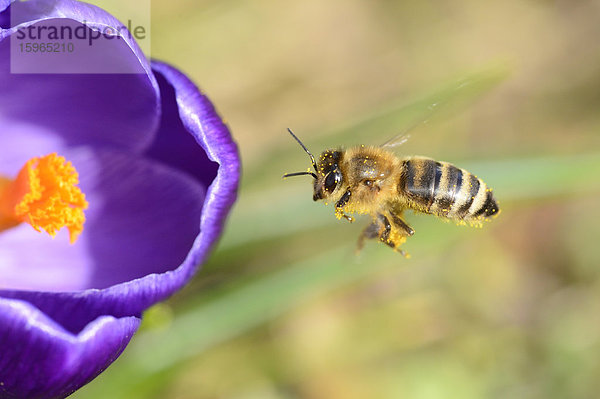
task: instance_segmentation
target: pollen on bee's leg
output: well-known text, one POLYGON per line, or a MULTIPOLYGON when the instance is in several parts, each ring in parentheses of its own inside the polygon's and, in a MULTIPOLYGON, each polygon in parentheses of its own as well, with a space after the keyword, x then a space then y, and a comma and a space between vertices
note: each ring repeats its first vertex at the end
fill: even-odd
POLYGON ((406 258, 410 258, 410 254, 399 248, 407 241, 407 236, 401 232, 393 228, 389 237, 388 245, 392 247, 395 251, 399 253, 406 258))
POLYGON ((15 179, 0 177, 0 230, 4 230, 24 222, 29 224, 38 232, 45 231, 53 238, 62 227, 68 227, 70 238, 70 243, 74 243, 79 235, 83 230, 85 219, 84 211, 88 206, 85 196, 77 185, 79 181, 79 176, 72 164, 63 157, 54 153, 41 157, 35 157, 26 162, 15 179))

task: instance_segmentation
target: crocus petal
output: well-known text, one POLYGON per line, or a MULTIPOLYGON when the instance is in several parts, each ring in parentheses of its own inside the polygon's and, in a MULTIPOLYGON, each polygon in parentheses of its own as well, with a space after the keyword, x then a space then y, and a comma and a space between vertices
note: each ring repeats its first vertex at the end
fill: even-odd
POLYGON ((177 104, 182 125, 206 151, 205 156, 219 165, 216 176, 208 188, 202 209, 199 225, 199 233, 192 245, 184 261, 176 269, 158 274, 151 274, 137 279, 100 290, 93 289, 77 292, 54 292, 7 290, 0 290, 0 297, 12 298, 25 300, 37 307, 69 331, 78 332, 93 320, 102 315, 111 315, 115 317, 138 316, 151 305, 168 297, 183 286, 191 277, 208 254, 221 233, 225 219, 236 198, 239 179, 240 166, 237 148, 231 137, 227 128, 216 113, 212 105, 182 73, 165 64, 157 63, 152 65, 156 73, 161 74, 174 89, 173 97, 167 99, 177 104))
MULTIPOLYGON (((0 379, 0 398, 62 398, 90 380, 116 359, 138 327, 140 314, 151 305, 170 296, 187 282, 205 259, 221 233, 225 219, 236 197, 240 168, 238 152, 228 130, 210 103, 184 75, 168 65, 156 62, 150 65, 132 39, 125 36, 110 53, 118 56, 118 61, 138 68, 144 73, 121 75, 10 75, 8 38, 18 27, 10 27, 7 8, 12 1, 0 0, 0 148, 7 151, 0 158, 0 174, 12 175, 30 157, 60 150, 79 169, 82 188, 90 201, 87 225, 75 250, 57 244, 53 249, 37 246, 38 239, 27 225, 2 233, 0 247, 19 246, 21 254, 37 252, 46 255, 46 260, 71 258, 52 270, 65 276, 62 288, 54 275, 48 278, 52 286, 40 287, 45 270, 33 267, 44 263, 32 258, 21 264, 22 274, 31 277, 20 286, 0 282, 0 379), (131 217, 132 208, 149 209, 138 219, 131 217), (187 204, 180 210, 172 208, 173 196, 187 204), (127 184, 139 194, 137 198, 125 194, 127 184), (118 171, 129 170, 133 169, 132 180, 118 171), (184 190, 174 190, 179 181, 188 187, 184 190), (154 259, 143 266, 140 259, 154 259), (173 231, 171 218, 179 222, 173 231), (164 239, 164 231, 175 232, 164 239), (20 241, 25 234, 30 235, 27 241, 20 241)), ((29 0, 33 13, 23 20, 23 26, 80 23, 94 30, 118 25, 112 17, 98 8, 71 0, 55 0, 50 11, 35 8, 43 2, 29 0)))
POLYGON ((89 203, 84 230, 75 246, 70 244, 65 230, 54 239, 37 232, 26 224, 4 232, 0 236, 0 284, 3 288, 54 291, 83 290, 93 288, 97 289, 139 278, 152 273, 160 273, 177 268, 185 258, 198 234, 205 189, 199 182, 183 172, 164 165, 141 158, 132 158, 129 154, 113 150, 83 147, 74 149, 66 148, 62 151, 80 173, 80 185, 89 203))
POLYGON ((167 165, 141 158, 132 160, 129 154, 95 150, 87 148, 68 153, 81 174, 80 187, 88 195, 89 207, 87 211, 86 243, 90 258, 95 262, 94 273, 86 288, 103 288, 137 279, 155 273, 164 273, 176 269, 185 259, 200 231, 200 223, 206 188, 190 176, 167 165))
POLYGON ((14 178, 18 172, 28 160, 35 156, 45 155, 51 153, 64 146, 64 142, 61 137, 52 131, 41 126, 29 123, 25 120, 19 121, 8 120, 2 116, 2 111, 0 108, 0 176, 14 178))
MULTIPOLYGON (((158 125, 160 110, 157 83, 147 61, 134 41, 126 34, 122 40, 110 40, 111 51, 119 61, 138 67, 141 73, 132 74, 10 74, 10 42, 8 38, 19 26, 8 29, 0 29, 0 114, 4 124, 26 124, 32 127, 39 126, 57 136, 67 145, 88 145, 111 146, 138 152, 147 148, 153 140, 158 125)), ((106 12, 94 6, 71 0, 56 0, 52 8, 43 13, 36 13, 27 24, 43 24, 47 26, 60 26, 69 21, 76 23, 84 23, 90 28, 108 25, 117 26, 118 22, 106 12)), ((13 134, 6 136, 3 131, 0 135, 0 148, 8 148, 3 141, 19 139, 13 134)), ((0 14, 5 15, 11 10, 7 10, 0 14)), ((27 4, 36 4, 30 0, 27 4)))
MULTIPOLYGON (((200 140, 186 129, 180 116, 180 104, 173 100, 175 96, 174 88, 162 74, 156 74, 162 101, 161 105, 162 115, 158 130, 154 141, 149 149, 144 152, 144 156, 161 161, 188 173, 207 185, 211 183, 217 174, 218 164, 208 158, 200 140)), ((201 120, 206 121, 210 118, 218 117, 205 96, 200 98, 203 103, 204 114, 196 116, 201 120)), ((164 64, 154 61, 153 66, 159 68, 164 64)), ((194 86, 191 93, 197 93, 194 86)), ((180 93, 184 97, 187 93, 180 93)), ((190 112, 196 112, 196 110, 191 110, 190 112)))
POLYGON ((54 239, 37 232, 28 224, 23 224, 0 234, 0 285, 4 288, 35 290, 49 290, 54 291, 71 290, 86 286, 91 278, 94 269, 93 264, 88 256, 88 251, 83 242, 78 242, 78 245, 70 245, 68 231, 64 229, 60 231, 54 239))
POLYGON ((115 318, 110 316, 99 317, 78 334, 73 334, 65 330, 34 307, 24 301, 0 299, 0 398, 63 398, 95 377, 119 356, 139 326, 140 319, 134 317, 115 318))
POLYGON ((239 154, 236 146, 227 127, 217 113, 209 99, 199 91, 197 87, 183 74, 175 68, 163 62, 153 61, 152 66, 155 73, 164 77, 167 83, 174 88, 175 99, 178 106, 180 119, 187 130, 203 148, 209 159, 219 164, 218 172, 208 190, 201 222, 201 231, 195 243, 194 248, 186 262, 191 261, 190 267, 179 268, 183 274, 182 278, 187 279, 197 270, 197 265, 202 262, 222 232, 224 221, 237 197, 237 192, 241 169, 239 154))

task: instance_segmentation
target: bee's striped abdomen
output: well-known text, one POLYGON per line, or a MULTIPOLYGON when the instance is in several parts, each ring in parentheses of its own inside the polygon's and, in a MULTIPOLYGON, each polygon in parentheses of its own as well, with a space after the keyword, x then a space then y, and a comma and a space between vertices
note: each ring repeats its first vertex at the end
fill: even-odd
POLYGON ((418 157, 413 157, 404 160, 402 166, 402 173, 399 188, 400 194, 409 198, 409 206, 416 210, 446 218, 466 221, 479 219, 491 216, 497 213, 499 209, 491 191, 484 182, 472 174, 449 163, 418 157))

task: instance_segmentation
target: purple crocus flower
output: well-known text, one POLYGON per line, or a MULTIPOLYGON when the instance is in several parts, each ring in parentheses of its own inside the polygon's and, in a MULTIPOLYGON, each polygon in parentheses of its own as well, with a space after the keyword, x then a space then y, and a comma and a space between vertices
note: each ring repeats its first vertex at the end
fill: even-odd
MULTIPOLYGON (((67 396, 99 374, 119 356, 139 326, 142 312, 150 306, 170 296, 187 282, 207 256, 222 230, 224 221, 236 197, 239 175, 239 156, 229 132, 209 101, 182 73, 162 62, 149 62, 131 38, 115 41, 117 62, 143 70, 142 74, 10 74, 10 38, 19 28, 9 24, 10 0, 0 0, 0 177, 14 177, 30 158, 56 152, 72 163, 79 175, 79 185, 89 205, 83 230, 75 244, 70 245, 67 229, 60 230, 54 239, 39 233, 26 223, 0 231, 0 398, 61 398, 67 396)), ((88 27, 117 23, 111 16, 99 8, 71 0, 56 0, 52 9, 41 10, 24 24, 86 23, 88 27)))

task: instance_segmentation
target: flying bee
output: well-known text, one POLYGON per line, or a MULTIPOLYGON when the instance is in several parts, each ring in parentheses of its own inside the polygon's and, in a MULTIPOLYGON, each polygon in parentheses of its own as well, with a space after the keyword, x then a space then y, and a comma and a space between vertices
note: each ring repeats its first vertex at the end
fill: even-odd
POLYGON ((338 219, 344 218, 350 222, 355 219, 350 214, 369 214, 373 220, 363 231, 358 240, 358 251, 363 247, 365 239, 377 239, 407 257, 407 255, 400 247, 415 231, 403 220, 403 211, 410 210, 432 215, 462 224, 479 225, 500 211, 491 189, 479 178, 467 171, 451 164, 420 156, 398 157, 386 148, 398 144, 395 138, 380 147, 363 145, 344 149, 329 149, 322 152, 318 161, 292 131, 288 131, 310 157, 314 171, 297 172, 285 174, 284 178, 308 174, 314 178, 313 201, 335 202, 335 214, 338 219))

